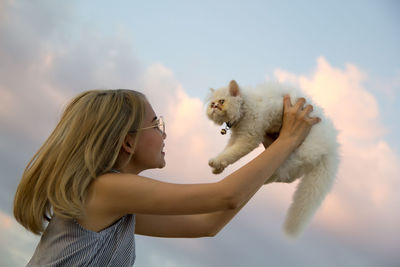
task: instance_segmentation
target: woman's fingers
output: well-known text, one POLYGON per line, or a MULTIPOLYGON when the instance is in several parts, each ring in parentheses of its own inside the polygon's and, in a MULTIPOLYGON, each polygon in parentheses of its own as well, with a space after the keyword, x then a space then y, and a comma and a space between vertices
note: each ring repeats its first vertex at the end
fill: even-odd
POLYGON ((298 99, 294 106, 294 108, 296 108, 297 110, 301 109, 299 110, 303 109, 303 107, 306 101, 305 98, 302 97, 298 99))
POLYGON ((311 117, 313 118, 308 118, 307 121, 311 124, 309 125, 313 125, 321 121, 322 120, 318 117, 311 117))
POLYGON ((290 97, 289 95, 285 95, 284 98, 284 107, 286 111, 290 110, 298 114, 299 117, 301 117, 311 125, 313 125, 321 121, 322 120, 318 117, 310 117, 309 115, 313 110, 313 106, 309 104, 307 104, 304 108, 305 102, 306 104, 306 99, 303 97, 298 98, 295 104, 293 105, 291 104, 290 97))
POLYGON ((285 95, 284 98, 284 106, 285 110, 292 108, 297 112, 300 111, 307 111, 307 114, 313 110, 313 107, 310 105, 308 105, 304 108, 303 109, 305 102, 306 104, 306 99, 302 97, 298 99, 294 105, 291 104, 290 96, 289 95, 285 95))
POLYGON ((291 104, 290 96, 289 95, 285 95, 284 98, 284 108, 285 110, 289 109, 292 105, 291 104))
POLYGON ((313 110, 313 106, 309 104, 307 106, 303 108, 302 113, 302 114, 307 122, 311 125, 313 125, 321 121, 322 120, 318 117, 310 117, 309 115, 313 110))
POLYGON ((303 108, 303 111, 307 113, 308 114, 313 111, 313 106, 309 104, 307 106, 303 108))
POLYGON ((308 134, 312 126, 320 121, 320 118, 316 117, 310 117, 309 115, 313 110, 312 105, 308 105, 304 106, 306 102, 305 98, 301 97, 292 105, 290 101, 290 97, 287 95, 285 95, 284 100, 284 110, 282 126, 280 132, 280 138, 288 138, 293 141, 296 146, 300 145, 308 134))
POLYGON ((284 109, 287 111, 291 109, 303 117, 307 121, 312 125, 313 125, 321 121, 322 120, 318 117, 309 117, 309 115, 313 110, 313 106, 309 104, 308 104, 304 107, 305 102, 306 104, 306 99, 302 97, 297 99, 296 103, 293 106, 291 103, 290 96, 285 94, 284 99, 284 109))

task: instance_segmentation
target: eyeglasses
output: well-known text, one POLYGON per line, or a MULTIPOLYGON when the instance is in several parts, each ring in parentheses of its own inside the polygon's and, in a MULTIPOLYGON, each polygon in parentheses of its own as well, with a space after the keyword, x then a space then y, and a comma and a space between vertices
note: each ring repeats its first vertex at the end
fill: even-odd
POLYGON ((129 131, 131 133, 135 133, 142 130, 150 129, 154 128, 158 128, 158 129, 164 136, 165 132, 165 124, 164 120, 162 116, 160 116, 155 122, 155 124, 151 126, 138 129, 137 130, 129 131))

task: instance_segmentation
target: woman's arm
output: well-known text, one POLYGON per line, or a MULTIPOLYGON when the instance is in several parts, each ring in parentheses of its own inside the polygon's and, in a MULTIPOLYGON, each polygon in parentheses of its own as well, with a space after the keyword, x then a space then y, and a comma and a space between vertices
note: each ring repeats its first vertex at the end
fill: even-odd
POLYGON ((235 209, 242 205, 246 201, 264 184, 266 180, 284 161, 293 149, 293 142, 286 139, 280 140, 278 140, 262 153, 243 167, 228 176, 224 179, 216 183, 200 184, 179 184, 167 183, 144 177, 132 174, 125 173, 117 174, 107 174, 100 177, 94 181, 89 192, 88 197, 87 208, 107 211, 121 215, 129 213, 169 215, 199 214, 231 209, 235 209))
POLYGON ((290 154, 304 139, 311 127, 319 119, 307 117, 312 108, 307 107, 302 109, 305 99, 300 99, 293 107, 287 96, 284 101, 284 118, 280 136, 270 147, 246 165, 219 182, 206 184, 178 184, 166 183, 132 174, 107 174, 100 177, 93 182, 88 193, 87 206, 88 213, 92 212, 106 214, 106 217, 117 217, 130 213, 143 214, 176 215, 201 214, 227 210, 235 210, 240 209, 286 159, 290 154))
POLYGON ((222 211, 204 214, 188 215, 158 215, 136 214, 136 222, 135 233, 137 234, 149 236, 175 238, 187 238, 210 237, 215 236, 241 209, 244 205, 237 209, 226 211, 222 211))
POLYGON ((158 237, 179 238, 187 238, 210 237, 217 235, 247 203, 250 199, 250 198, 237 208, 230 210, 226 210, 203 214, 187 215, 160 215, 136 214, 136 221, 135 234, 158 237))
MULTIPOLYGON (((149 215, 137 214, 136 219, 136 233, 142 235, 162 237, 189 238, 216 236, 224 227, 245 205, 256 192, 255 190, 247 200, 238 207, 234 209, 203 214, 175 216, 155 215, 149 215)), ((280 147, 270 144, 274 144, 274 137, 267 138, 263 143, 266 149, 270 149, 274 150, 280 147)))

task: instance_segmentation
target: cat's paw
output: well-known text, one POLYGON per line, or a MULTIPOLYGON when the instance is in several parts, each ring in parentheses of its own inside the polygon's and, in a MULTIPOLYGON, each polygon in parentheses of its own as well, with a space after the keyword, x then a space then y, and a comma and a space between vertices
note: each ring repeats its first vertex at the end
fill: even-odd
POLYGON ((212 171, 213 174, 218 174, 222 173, 224 169, 222 168, 213 168, 212 171))
POLYGON ((212 167, 212 171, 214 174, 218 174, 222 172, 228 164, 226 161, 220 161, 216 159, 210 159, 208 164, 209 164, 210 167, 212 167))

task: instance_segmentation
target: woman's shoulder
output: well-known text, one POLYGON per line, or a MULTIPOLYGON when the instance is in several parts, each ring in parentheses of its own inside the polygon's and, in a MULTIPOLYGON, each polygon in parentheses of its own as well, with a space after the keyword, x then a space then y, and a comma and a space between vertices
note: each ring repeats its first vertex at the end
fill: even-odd
MULTIPOLYGON (((109 205, 107 205, 107 197, 103 194, 109 194, 107 187, 113 187, 113 184, 117 183, 121 183, 121 180, 126 179, 127 174, 118 173, 114 172, 110 172, 101 175, 96 178, 91 184, 88 189, 84 207, 85 211, 83 217, 77 220, 81 226, 89 230, 98 232, 108 227, 127 214, 121 214, 109 208, 109 205)), ((130 175, 130 178, 134 179, 135 175, 130 175)))
POLYGON ((141 176, 138 175, 129 173, 113 172, 108 172, 103 174, 99 175, 96 179, 95 178, 89 187, 88 194, 90 195, 94 190, 97 194, 98 193, 102 192, 104 190, 109 189, 115 186, 119 186, 124 183, 133 181, 141 176))

